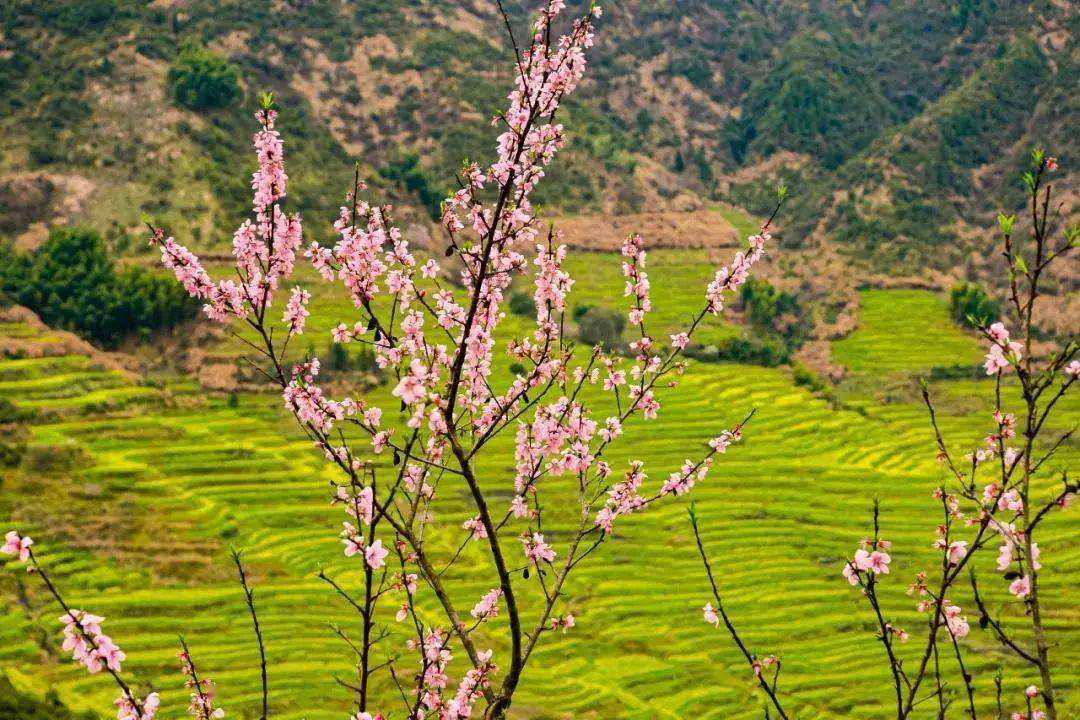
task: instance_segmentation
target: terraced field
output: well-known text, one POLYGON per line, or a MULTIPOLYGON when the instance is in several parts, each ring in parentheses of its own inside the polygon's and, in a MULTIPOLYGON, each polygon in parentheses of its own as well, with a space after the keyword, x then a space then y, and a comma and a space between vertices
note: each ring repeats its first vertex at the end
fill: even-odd
POLYGON ((947 302, 944 298, 923 290, 889 290, 871 289, 860 292, 859 326, 856 331, 833 345, 833 358, 853 371, 866 373, 925 372, 935 367, 976 364, 982 360, 979 345, 973 336, 959 333, 947 318, 947 302))
MULTIPOLYGON (((336 539, 341 517, 328 503, 327 473, 319 457, 292 430, 273 394, 199 400, 184 383, 150 388, 108 376, 73 356, 29 366, 24 360, 0 360, 0 394, 27 408, 49 407, 56 412, 33 425, 28 456, 49 457, 51 448, 76 448, 75 461, 47 472, 25 467, 5 477, 0 515, 36 537, 43 559, 58 575, 75 605, 107 616, 106 628, 127 652, 129 673, 161 691, 168 718, 181 717, 187 701, 175 663, 176 633, 185 632, 204 671, 214 677, 230 717, 256 717, 258 675, 247 616, 227 565, 227 546, 242 547, 251 566, 271 660, 271 703, 274 718, 343 718, 350 698, 331 676, 349 677, 348 649, 324 623, 329 619, 349 630, 354 619, 315 574, 320 567, 346 582, 358 577, 336 539), (95 408, 84 398, 98 393, 141 396, 119 407, 95 408)), ((628 428, 626 440, 657 482, 718 431, 758 408, 744 444, 730 451, 694 493, 729 608, 756 652, 781 654, 790 702, 804 719, 889 717, 888 682, 867 610, 840 576, 841 560, 867 532, 871 498, 882 500, 884 534, 896 544, 887 598, 900 625, 915 632, 920 620, 904 590, 913 574, 930 563, 936 509, 929 490, 941 479, 926 420, 907 373, 978 361, 977 344, 949 323, 939 297, 915 291, 870 291, 863 296, 863 323, 834 352, 859 378, 884 367, 897 377, 887 402, 854 386, 838 406, 794 385, 787 370, 693 363, 677 392, 664 394, 660 420, 628 428), (898 328, 891 316, 910 319, 898 328)), ((521 718, 761 718, 760 704, 748 673, 727 638, 700 621, 707 588, 688 531, 685 499, 631 518, 570 586, 567 608, 579 618, 571 633, 550 636, 530 667, 516 710, 521 718)), ((53 686, 74 706, 106 711, 113 694, 108 682, 81 672, 58 652, 56 614, 32 580, 9 571, 1 576, 0 665, 19 687, 41 692, 53 686)), ((1075 512, 1047 522, 1044 560, 1059 667, 1080 668, 1080 615, 1059 570, 1078 577, 1080 550, 1075 512)), ((955 380, 935 384, 948 434, 956 443, 974 445, 988 429, 987 382, 955 380)), ((651 253, 657 306, 693 307, 705 258, 671 253, 667 270, 663 253, 651 253)), ((622 303, 611 290, 616 258, 597 255, 578 260, 579 302, 622 303)), ((463 580, 460 603, 471 605, 488 586, 478 577, 484 558, 469 553, 454 570, 463 580)), ((976 671, 996 669, 1003 657, 977 629, 968 641, 976 671)), ((505 440, 482 475, 492 489, 509 484, 512 468, 505 440)), ((1069 669, 1061 678, 1068 712, 1080 713, 1080 673, 1069 669)), ((1009 664, 1005 683, 1013 698, 1032 679, 1009 664)), ((440 512, 457 520, 471 515, 462 492, 440 512)), ((1075 467, 1079 447, 1073 442, 1055 463, 1075 467)), ((1059 415, 1070 426, 1080 415, 1075 398, 1059 415)), ((548 520, 557 539, 567 519, 555 511, 548 520)), ((497 661, 505 639, 492 635, 497 661)), ((456 538, 436 538, 449 553, 456 538)), ((1019 612, 998 593, 1007 615, 1019 612)))

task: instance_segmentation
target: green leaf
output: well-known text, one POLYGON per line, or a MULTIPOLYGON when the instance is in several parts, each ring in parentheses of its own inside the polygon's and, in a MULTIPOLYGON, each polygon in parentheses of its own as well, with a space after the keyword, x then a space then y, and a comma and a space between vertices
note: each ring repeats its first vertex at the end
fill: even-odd
POLYGON ((1011 235, 1014 224, 1016 219, 1016 215, 1007 215, 999 213, 997 217, 999 227, 1002 233, 1006 235, 1011 235))

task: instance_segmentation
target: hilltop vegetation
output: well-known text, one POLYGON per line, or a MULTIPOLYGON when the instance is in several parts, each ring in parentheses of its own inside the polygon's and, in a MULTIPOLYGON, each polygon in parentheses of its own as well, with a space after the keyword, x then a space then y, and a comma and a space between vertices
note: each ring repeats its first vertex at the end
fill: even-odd
MULTIPOLYGON (((571 148, 539 192, 541 204, 561 213, 701 208, 703 201, 719 198, 760 212, 772 180, 787 179, 794 199, 783 237, 790 247, 833 241, 867 270, 958 267, 970 245, 968 226, 983 224, 992 208, 981 200, 962 208, 955 199, 974 184, 979 196, 1019 200, 1009 179, 1019 153, 1040 142, 1066 158, 1075 153, 1076 137, 1066 129, 1076 109, 1076 17, 1065 4, 943 0, 871 4, 768 2, 762 6, 729 0, 682 3, 633 0, 608 7, 590 81, 562 116, 571 131, 571 148), (1039 118, 1040 137, 1028 137, 1033 114, 1039 118)), ((511 54, 492 2, 287 0, 271 5, 203 0, 173 3, 102 0, 69 4, 13 0, 0 7, 0 124, 8 140, 0 151, 0 196, 7 206, 0 234, 41 236, 34 223, 63 219, 92 225, 137 253, 142 245, 129 240, 143 211, 199 242, 222 243, 246 202, 242 172, 256 96, 270 88, 284 109, 281 125, 290 149, 291 198, 322 234, 350 181, 354 158, 371 183, 412 206, 414 221, 426 221, 464 157, 487 158, 491 150, 489 123, 511 78, 511 54)), ((1056 179, 1070 203, 1075 185, 1072 175, 1056 179)), ((514 21, 524 20, 528 2, 509 2, 514 21)))
POLYGON ((171 328, 194 316, 200 305, 174 283, 144 268, 136 266, 118 271, 99 234, 86 230, 56 229, 42 246, 32 253, 22 253, 0 245, 0 301, 20 303, 34 311, 49 325, 74 331, 101 345, 114 346, 123 338, 133 335, 147 337, 151 331, 171 328))

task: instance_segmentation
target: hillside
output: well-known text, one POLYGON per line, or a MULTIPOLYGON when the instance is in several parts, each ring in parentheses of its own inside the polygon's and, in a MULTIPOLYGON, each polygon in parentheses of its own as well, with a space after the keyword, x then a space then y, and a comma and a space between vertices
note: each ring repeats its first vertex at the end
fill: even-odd
MULTIPOLYGON (((1068 121, 1076 116, 1077 14, 1070 3, 948 0, 860 3, 627 0, 608 7, 587 85, 565 108, 572 143, 537 197, 555 215, 620 214, 653 210, 691 212, 719 200, 760 213, 776 181, 789 183, 794 201, 784 221, 788 248, 832 246, 845 256, 860 258, 861 271, 910 271, 913 264, 956 272, 1002 196, 1015 204, 1015 167, 1032 144, 1046 144, 1073 168, 1077 145, 1068 121)), ((511 52, 493 3, 482 0, 399 3, 376 0, 276 0, 270 3, 199 0, 90 0, 73 4, 11 0, 0 8, 0 233, 30 247, 57 221, 95 226, 124 254, 144 251, 138 218, 145 212, 203 246, 224 242, 245 205, 251 112, 259 92, 272 89, 284 110, 281 126, 289 147, 291 196, 308 218, 310 232, 325 234, 357 160, 370 183, 396 198, 406 218, 425 223, 464 157, 488 157, 491 145, 489 120, 501 103, 510 79, 511 52), (216 68, 224 91, 202 97, 176 80, 189 68, 216 68)), ((1072 207, 1076 173, 1056 180, 1072 207)), ((510 2, 511 16, 522 28, 529 3, 510 2)))
MULTIPOLYGON (((349 649, 312 612, 352 629, 357 620, 316 575, 319 567, 349 583, 357 575, 335 539, 341 512, 328 504, 327 470, 308 442, 288 424, 275 394, 246 392, 201 396, 189 383, 127 376, 14 310, 0 322, 0 393, 23 418, 15 432, 22 448, 0 473, 0 516, 35 536, 41 556, 75 602, 106 615, 113 635, 129 654, 125 671, 162 694, 164 719, 183 718, 187 698, 176 665, 176 632, 185 633, 206 672, 213 674, 229 717, 251 717, 258 704, 258 670, 242 599, 227 565, 227 547, 243 547, 256 584, 272 667, 270 683, 275 718, 342 718, 350 695, 331 678, 349 674, 349 649)), ((943 297, 927 291, 877 290, 864 295, 859 329, 835 346, 835 356, 852 374, 832 395, 813 394, 788 369, 692 362, 679 393, 664 393, 663 420, 630 430, 632 451, 647 456, 654 473, 680 462, 687 449, 751 407, 758 408, 744 444, 731 451, 695 493, 733 616, 744 621, 753 646, 784 656, 786 689, 801 700, 800 717, 886 718, 892 710, 872 688, 888 687, 883 665, 866 661, 875 651, 871 617, 840 576, 843 553, 866 532, 870 499, 883 500, 883 531, 893 542, 895 579, 887 583, 887 600, 904 626, 917 627, 921 618, 904 592, 909 575, 937 558, 931 546, 934 501, 929 491, 942 477, 924 410, 919 403, 913 374, 977 364, 980 345, 950 322, 943 297)), ((569 588, 568 607, 579 616, 574 630, 546 645, 519 705, 521 718, 636 718, 761 717, 745 667, 727 638, 711 635, 699 616, 707 588, 688 536, 684 501, 636 515, 569 588), (639 572, 641 547, 652 547, 648 577, 639 572)), ((100 711, 111 703, 111 687, 60 656, 55 611, 39 586, 20 572, 0 572, 0 664, 22 695, 12 701, 22 707, 53 690, 74 709, 100 711)), ((1046 526, 1049 608, 1063 670, 1060 680, 1069 713, 1077 710, 1077 611, 1068 601, 1067 573, 1080 557, 1072 518, 1055 514, 1046 526)), ((961 445, 975 444, 985 431, 993 382, 983 378, 934 381, 945 433, 961 445)), ((654 252, 656 302, 674 308, 708 268, 699 249, 654 252)), ((618 263, 614 253, 577 253, 575 301, 600 302, 618 279, 589 269, 618 263)), ((968 668, 986 677, 1003 659, 988 633, 971 633, 968 668)), ((475 547, 455 567, 463 602, 484 590, 469 577, 485 559, 475 547)), ((556 536, 571 522, 556 499, 574 490, 568 482, 553 494, 548 525, 556 536)), ((497 483, 513 449, 506 438, 483 472, 497 483)), ((321 294, 313 299, 313 317, 328 323, 343 309, 321 294)), ((1027 670, 1009 661, 1005 677, 1010 698, 1026 684, 1027 670)), ((1006 618, 1023 612, 1001 586, 989 590, 1006 618)), ((441 512, 464 518, 472 511, 464 496, 453 495, 441 512)), ((1074 465, 1079 447, 1071 440, 1054 460, 1055 468, 1074 465)), ((457 538, 432 537, 440 553, 453 554, 457 538)), ((497 633, 485 636, 501 654, 507 641, 497 633)), ((509 336, 523 321, 511 316, 500 332, 509 336)), ((384 405, 391 389, 385 384, 372 393, 384 405)), ((1061 421, 1080 412, 1072 397, 1061 421)), ((993 559, 985 556, 985 576, 992 577, 993 559)))

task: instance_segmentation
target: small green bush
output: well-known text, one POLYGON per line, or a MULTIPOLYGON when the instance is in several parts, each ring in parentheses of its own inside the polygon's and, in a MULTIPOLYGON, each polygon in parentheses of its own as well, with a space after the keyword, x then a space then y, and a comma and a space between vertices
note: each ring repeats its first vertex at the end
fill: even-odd
POLYGON ((976 327, 990 323, 999 317, 1001 310, 1000 303, 989 295, 981 286, 969 283, 963 283, 953 287, 950 296, 950 311, 954 320, 961 325, 976 327))
POLYGON ((535 316, 536 311, 536 306, 533 297, 526 293, 522 292, 515 292, 510 296, 509 303, 509 309, 513 314, 525 317, 535 316))
POLYGON ((207 110, 225 107, 234 103, 241 95, 238 72, 226 59, 204 48, 188 45, 183 48, 168 73, 168 81, 172 89, 175 101, 182 106, 196 110, 207 110))
POLYGON ((800 363, 796 362, 792 364, 793 382, 798 386, 805 387, 815 393, 823 393, 830 389, 828 383, 815 373, 800 363))
POLYGON ((426 170, 421 164, 418 153, 400 151, 379 171, 383 177, 402 186, 408 191, 416 195, 421 203, 428 211, 433 220, 438 220, 441 216, 440 204, 447 194, 434 173, 426 170))
POLYGON ((346 346, 340 343, 331 342, 328 347, 326 355, 326 365, 332 371, 344 371, 355 370, 366 372, 378 373, 380 369, 376 361, 374 353, 367 345, 360 345, 356 352, 350 352, 346 346))
POLYGON ((743 285, 740 296, 743 307, 755 327, 771 333, 778 333, 793 346, 800 344, 808 334, 811 322, 795 294, 777 289, 767 281, 752 278, 743 285))
POLYGON ((625 326, 625 318, 623 314, 611 309, 599 307, 589 309, 578 319, 579 337, 582 342, 591 345, 602 345, 606 350, 618 345, 621 341, 622 333, 625 326))
POLYGON ((727 340, 720 345, 718 349, 717 359, 733 362, 773 367, 787 363, 790 358, 789 352, 783 343, 767 339, 752 337, 740 337, 727 340))

